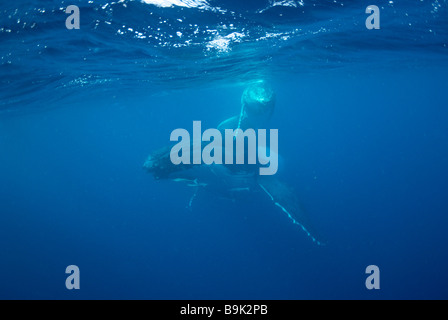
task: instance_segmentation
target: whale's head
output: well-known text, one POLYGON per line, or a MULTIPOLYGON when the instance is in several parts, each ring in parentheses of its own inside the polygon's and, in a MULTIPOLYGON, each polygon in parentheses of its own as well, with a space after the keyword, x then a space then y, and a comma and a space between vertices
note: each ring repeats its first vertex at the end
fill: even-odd
POLYGON ((245 89, 242 96, 241 101, 242 104, 248 117, 270 117, 274 111, 275 103, 275 94, 273 90, 270 85, 265 82, 261 82, 254 84, 245 89))
POLYGON ((170 157, 170 147, 165 147, 160 149, 153 152, 152 154, 148 156, 143 166, 143 167, 147 172, 152 174, 156 180, 162 179, 166 179, 172 174, 176 172, 181 171, 185 169, 185 165, 181 164, 176 166, 171 162, 170 157))

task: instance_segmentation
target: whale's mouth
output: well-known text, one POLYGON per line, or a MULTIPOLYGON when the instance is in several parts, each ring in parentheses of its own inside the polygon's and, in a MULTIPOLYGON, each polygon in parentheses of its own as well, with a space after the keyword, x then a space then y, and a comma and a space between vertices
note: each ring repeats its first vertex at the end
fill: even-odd
POLYGON ((154 155, 150 155, 145 161, 143 165, 143 167, 147 172, 152 174, 156 180, 158 180, 167 176, 168 174, 165 175, 164 172, 167 170, 164 170, 164 166, 161 160, 163 158, 159 158, 152 156, 154 155))
POLYGON ((183 164, 178 165, 174 165, 171 161, 170 157, 170 153, 171 147, 165 147, 155 151, 148 156, 143 165, 143 167, 147 172, 152 174, 156 180, 169 178, 172 173, 188 169, 188 166, 182 165, 183 164))

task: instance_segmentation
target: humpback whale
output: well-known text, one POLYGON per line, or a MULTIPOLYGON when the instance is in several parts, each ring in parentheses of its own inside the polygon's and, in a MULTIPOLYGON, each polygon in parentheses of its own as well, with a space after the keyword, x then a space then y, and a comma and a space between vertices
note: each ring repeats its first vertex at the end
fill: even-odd
POLYGON ((294 224, 298 225, 316 244, 321 245, 323 244, 306 213, 303 209, 293 188, 281 181, 276 176, 258 175, 256 171, 248 169, 247 165, 242 168, 235 168, 222 164, 202 165, 191 165, 180 167, 173 165, 170 160, 170 154, 169 149, 164 148, 155 152, 149 156, 144 164, 144 168, 153 175, 156 180, 165 179, 175 182, 185 183, 189 187, 194 188, 194 192, 187 207, 191 207, 193 201, 200 190, 204 190, 216 194, 230 198, 234 198, 238 195, 244 194, 250 196, 255 193, 261 193, 266 195, 273 203, 273 208, 286 214, 294 224))
MULTIPOLYGON (((315 244, 322 245, 323 243, 318 236, 308 216, 302 207, 294 189, 289 186, 274 175, 259 175, 259 164, 214 164, 172 163, 170 155, 172 147, 168 146, 150 153, 143 166, 157 180, 161 179, 184 183, 188 186, 195 189, 188 206, 189 208, 201 189, 234 199, 238 195, 250 196, 256 193, 263 194, 272 201, 274 209, 287 215, 291 221, 302 229, 315 244)), ((275 99, 273 91, 264 83, 259 83, 245 90, 242 99, 242 109, 240 115, 221 122, 217 129, 223 132, 227 129, 243 129, 262 126, 272 113, 275 99)), ((222 154, 226 153, 226 148, 222 147, 222 154)))

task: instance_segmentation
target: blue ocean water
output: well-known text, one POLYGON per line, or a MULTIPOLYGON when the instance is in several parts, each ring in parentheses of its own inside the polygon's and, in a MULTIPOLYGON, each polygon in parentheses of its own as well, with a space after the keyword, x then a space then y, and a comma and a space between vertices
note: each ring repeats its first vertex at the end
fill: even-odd
POLYGON ((0 299, 448 299, 448 234, 448 113, 446 93, 448 88, 448 13, 446 0, 414 1, 227 1, 215 0, 21 1, 0 3, 0 299), (276 92, 277 102, 271 125, 279 130, 279 152, 282 157, 277 177, 294 188, 316 229, 325 239, 325 246, 317 245, 263 194, 255 194, 234 201, 200 192, 189 208, 192 189, 175 182, 155 179, 141 168, 147 155, 169 143, 170 133, 177 128, 191 130, 193 120, 200 120, 209 129, 239 112, 241 95, 250 82, 267 80, 276 92), (366 266, 377 265, 381 272, 381 289, 366 290, 366 266), (379 6, 381 29, 369 31, 365 25, 367 5, 379 6), (79 290, 67 290, 65 268, 77 264, 81 273, 79 290), (67 5, 80 7, 80 30, 66 30, 67 5))

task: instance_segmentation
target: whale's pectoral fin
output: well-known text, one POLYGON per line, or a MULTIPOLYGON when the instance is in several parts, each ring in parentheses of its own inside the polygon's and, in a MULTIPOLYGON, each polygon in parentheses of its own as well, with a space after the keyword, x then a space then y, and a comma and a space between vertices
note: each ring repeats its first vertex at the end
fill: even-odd
POLYGON ((199 191, 199 187, 196 187, 194 192, 190 199, 187 207, 186 207, 190 212, 192 209, 192 205, 195 198, 196 198, 199 191))
POLYGON ((299 201, 293 189, 272 176, 258 176, 258 183, 262 190, 267 194, 277 207, 279 207, 293 222, 295 224, 299 225, 304 232, 318 245, 323 245, 323 242, 318 238, 317 233, 310 222, 309 218, 304 210, 301 206, 299 201))
POLYGON ((186 208, 191 211, 192 204, 195 198, 196 198, 200 188, 202 187, 206 187, 208 185, 207 184, 199 182, 198 179, 191 180, 191 179, 180 178, 176 178, 171 180, 178 182, 183 182, 187 183, 187 186, 192 187, 194 188, 194 192, 190 199, 190 200, 187 207, 186 208))
POLYGON ((217 129, 223 132, 226 129, 230 129, 234 130, 238 128, 239 120, 239 116, 235 116, 221 122, 218 126, 217 129))

